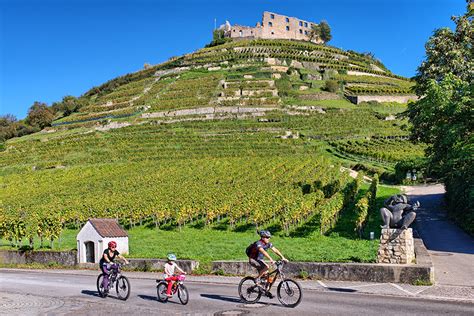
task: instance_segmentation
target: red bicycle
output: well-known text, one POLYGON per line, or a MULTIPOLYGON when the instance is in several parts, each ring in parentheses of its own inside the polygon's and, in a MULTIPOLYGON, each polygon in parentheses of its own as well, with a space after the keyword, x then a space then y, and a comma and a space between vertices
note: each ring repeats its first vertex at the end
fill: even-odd
MULTIPOLYGON (((189 300, 188 290, 184 285, 185 276, 185 274, 178 275, 178 281, 172 281, 173 283, 171 291, 172 295, 176 295, 177 294, 181 304, 186 305, 189 300)), ((157 284, 157 297, 160 302, 168 302, 167 290, 168 284, 166 280, 156 280, 157 284)))

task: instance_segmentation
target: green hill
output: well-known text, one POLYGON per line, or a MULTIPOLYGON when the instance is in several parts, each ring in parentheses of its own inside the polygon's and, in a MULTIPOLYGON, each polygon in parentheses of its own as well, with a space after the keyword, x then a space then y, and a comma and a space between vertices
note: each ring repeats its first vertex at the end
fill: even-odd
MULTIPOLYGON (((357 167, 389 177, 398 161, 423 155, 422 148, 408 143, 406 123, 392 116, 406 109, 404 104, 370 102, 356 105, 347 101, 346 96, 367 95, 397 96, 409 94, 413 83, 388 71, 380 62, 364 55, 310 43, 278 40, 248 40, 228 43, 172 59, 162 64, 114 79, 85 93, 80 99, 85 105, 77 112, 54 121, 51 127, 38 133, 7 141, 0 155, 0 173, 2 180, 0 229, 4 242, 32 238, 56 238, 62 228, 76 229, 90 217, 118 217, 126 227, 150 227, 150 231, 204 229, 224 230, 237 234, 266 226, 279 235, 306 238, 332 233, 353 240, 358 213, 354 208, 355 200, 367 190, 367 185, 356 184, 340 167, 357 167)), ((343 257, 294 256, 296 260, 342 260, 352 256, 343 257)), ((369 251, 353 260, 373 260, 373 244, 369 251)), ((375 227, 377 214, 370 213, 364 222, 375 227)), ((394 191, 382 189, 379 201, 394 191)), ((161 255, 148 253, 137 249, 141 256, 161 255)), ((229 258, 242 257, 239 252, 229 258)))

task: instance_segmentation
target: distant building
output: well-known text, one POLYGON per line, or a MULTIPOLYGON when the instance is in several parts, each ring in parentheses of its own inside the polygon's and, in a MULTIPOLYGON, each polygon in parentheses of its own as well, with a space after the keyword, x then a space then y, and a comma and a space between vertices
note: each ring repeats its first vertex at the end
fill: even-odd
MULTIPOLYGON (((255 27, 236 25, 231 25, 228 21, 223 25, 221 25, 219 29, 224 30, 224 36, 232 38, 251 38, 274 39, 289 39, 310 41, 310 32, 312 29, 312 25, 317 25, 316 23, 299 19, 294 17, 290 17, 266 11, 263 14, 262 21, 257 23, 255 27)), ((317 43, 323 43, 319 38, 311 41, 317 43)))
POLYGON ((102 255, 104 250, 108 248, 108 242, 114 240, 117 244, 117 250, 122 254, 128 254, 129 250, 128 241, 128 234, 118 223, 117 219, 110 219, 101 218, 97 219, 89 219, 80 231, 77 236, 78 262, 81 263, 98 263, 102 255))

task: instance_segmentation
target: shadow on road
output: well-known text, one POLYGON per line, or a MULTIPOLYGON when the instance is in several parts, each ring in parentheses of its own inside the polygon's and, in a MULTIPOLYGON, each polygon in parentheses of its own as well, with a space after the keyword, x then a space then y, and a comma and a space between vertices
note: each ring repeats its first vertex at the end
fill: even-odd
POLYGON ((422 206, 417 212, 416 222, 415 226, 425 245, 428 250, 451 253, 455 253, 474 254, 474 239, 466 233, 448 218, 448 215, 445 210, 444 198, 444 194, 430 194, 428 195, 413 195, 409 197, 413 200, 419 200, 422 206))
POLYGON ((345 292, 349 293, 356 292, 358 291, 354 289, 342 288, 337 288, 329 287, 325 289, 327 289, 327 290, 339 292, 345 292))
POLYGON ((138 295, 139 298, 150 301, 158 301, 157 297, 156 296, 142 295, 138 295))
POLYGON ((97 297, 100 297, 98 292, 97 291, 83 290, 82 289, 81 293, 84 294, 97 297))
POLYGON ((236 303, 242 303, 242 301, 238 298, 230 296, 219 295, 215 294, 201 294, 201 297, 212 299, 219 300, 236 303))
POLYGON ((144 300, 151 301, 160 302, 158 303, 167 304, 165 303, 177 304, 181 305, 181 303, 173 301, 174 300, 169 299, 165 302, 161 302, 158 300, 156 296, 142 295, 138 295, 138 297, 144 300))
MULTIPOLYGON (((81 293, 87 295, 93 296, 95 297, 102 298, 97 291, 86 290, 82 290, 81 293)), ((111 298, 117 300, 119 300, 119 298, 115 296, 109 294, 107 297, 107 298, 111 298)))
MULTIPOLYGON (((231 296, 227 296, 215 294, 202 294, 199 296, 210 299, 225 301, 228 302, 241 304, 245 304, 240 298, 231 296)), ((263 305, 272 306, 283 307, 282 305, 273 303, 259 301, 258 303, 263 305)))

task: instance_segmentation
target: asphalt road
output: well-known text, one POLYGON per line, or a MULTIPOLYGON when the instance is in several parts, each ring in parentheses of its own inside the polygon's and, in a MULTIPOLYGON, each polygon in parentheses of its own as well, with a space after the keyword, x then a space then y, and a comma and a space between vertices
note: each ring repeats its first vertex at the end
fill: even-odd
POLYGON ((161 303, 156 300, 156 288, 153 280, 130 278, 132 291, 128 301, 121 301, 111 296, 105 299, 98 297, 95 286, 96 277, 88 275, 76 275, 31 271, 0 271, 0 314, 5 315, 141 315, 241 315, 245 314, 260 315, 412 315, 474 315, 474 304, 453 301, 431 300, 340 292, 327 290, 304 290, 303 302, 294 309, 282 307, 276 299, 263 298, 260 304, 247 305, 240 302, 235 284, 206 284, 195 282, 186 282, 191 297, 188 305, 182 306, 176 298, 167 303, 161 303))
POLYGON ((416 227, 427 248, 433 262, 434 267, 436 284, 445 285, 467 286, 474 287, 474 239, 449 220, 445 210, 444 197, 445 191, 443 185, 425 185, 406 187, 406 191, 413 201, 419 200, 421 204, 421 208, 417 211, 416 227))

